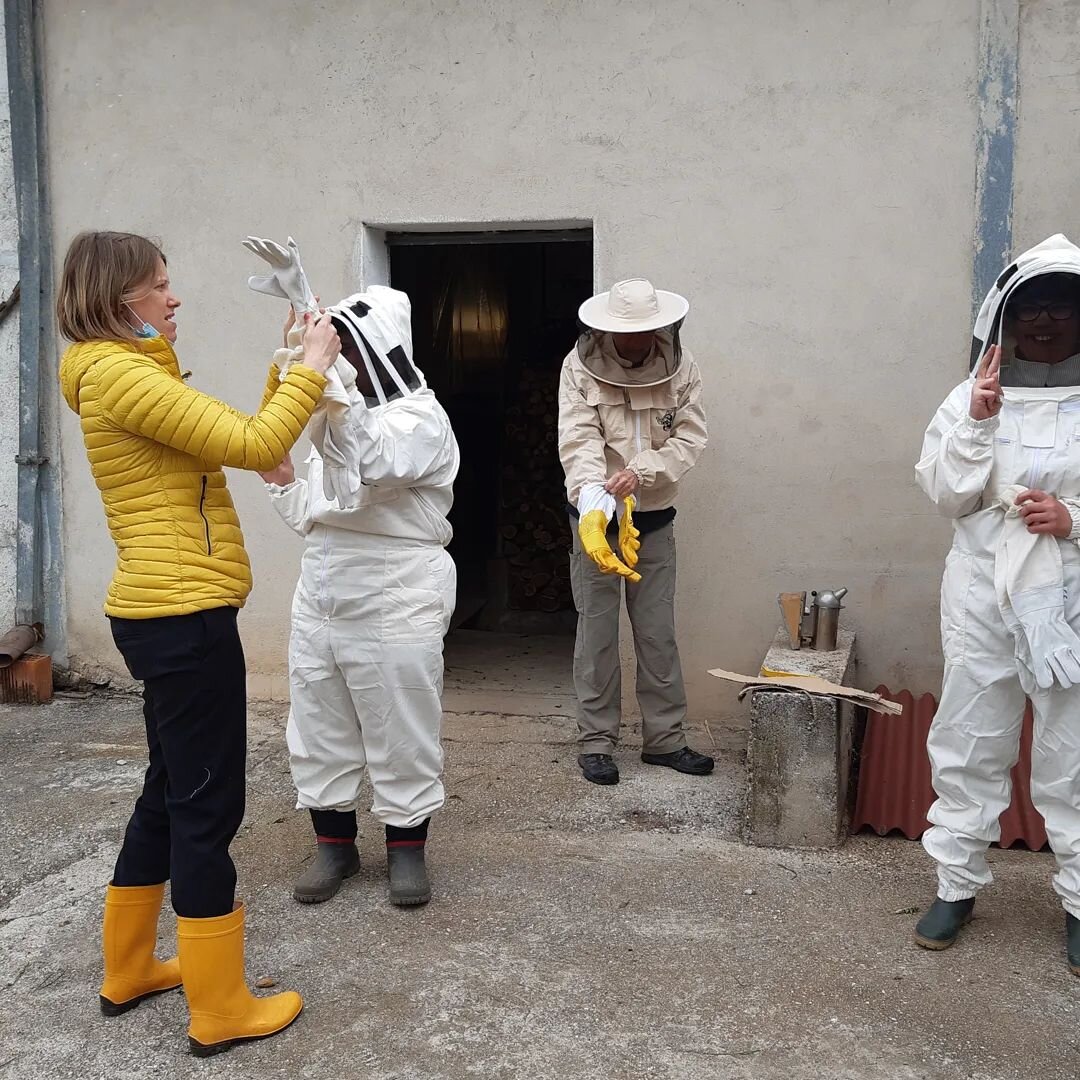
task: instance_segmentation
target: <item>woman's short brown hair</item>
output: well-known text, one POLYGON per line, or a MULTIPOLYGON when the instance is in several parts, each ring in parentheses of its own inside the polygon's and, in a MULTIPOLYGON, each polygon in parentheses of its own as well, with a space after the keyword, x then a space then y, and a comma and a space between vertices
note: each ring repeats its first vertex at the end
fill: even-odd
POLYGON ((165 257, 158 244, 144 237, 129 233, 105 231, 84 231, 75 237, 66 253, 58 293, 56 311, 59 328, 64 337, 74 342, 94 340, 134 340, 136 336, 122 309, 123 301, 134 298, 131 293, 152 278, 158 266, 158 260, 165 261, 165 257))

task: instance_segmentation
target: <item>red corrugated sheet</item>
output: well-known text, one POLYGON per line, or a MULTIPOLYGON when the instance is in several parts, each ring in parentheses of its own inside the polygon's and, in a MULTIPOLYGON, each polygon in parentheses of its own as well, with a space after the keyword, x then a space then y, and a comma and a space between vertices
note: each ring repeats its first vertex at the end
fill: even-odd
MULTIPOLYGON (((910 839, 917 839, 929 825, 926 815, 935 797, 931 784, 930 766, 926 750, 927 735, 938 704, 928 693, 917 699, 906 690, 895 694, 879 686, 876 693, 903 706, 903 716, 889 716, 875 712, 869 712, 860 758, 856 805, 852 821, 852 832, 869 827, 881 835, 897 829, 910 839)), ((1030 801, 1030 783, 1032 728, 1032 711, 1029 703, 1023 721, 1019 760, 1012 773, 1013 793, 1012 803, 1001 819, 1001 847, 1009 847, 1022 843, 1032 850, 1041 850, 1047 843, 1044 821, 1030 801)))

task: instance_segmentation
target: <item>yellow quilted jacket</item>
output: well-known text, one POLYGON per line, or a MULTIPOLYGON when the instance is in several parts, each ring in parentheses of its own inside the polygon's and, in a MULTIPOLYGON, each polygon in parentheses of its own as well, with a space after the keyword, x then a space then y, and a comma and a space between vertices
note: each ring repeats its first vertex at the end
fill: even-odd
POLYGON ((62 356, 59 375, 64 398, 79 417, 93 476, 102 495, 108 525, 117 548, 118 563, 104 606, 108 616, 139 619, 186 614, 217 607, 242 606, 252 586, 251 571, 237 515, 226 485, 223 467, 265 471, 277 465, 298 439, 321 396, 326 380, 308 367, 293 366, 283 382, 272 367, 259 413, 248 416, 184 384, 172 345, 161 337, 138 342, 94 341, 73 344, 62 356))

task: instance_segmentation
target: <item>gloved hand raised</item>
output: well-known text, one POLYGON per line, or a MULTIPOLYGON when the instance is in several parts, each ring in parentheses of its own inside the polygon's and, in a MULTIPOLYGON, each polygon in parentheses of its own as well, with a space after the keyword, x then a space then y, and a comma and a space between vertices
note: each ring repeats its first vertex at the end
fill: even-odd
POLYGON ((318 314, 318 303, 310 287, 301 263, 298 248, 293 239, 289 237, 285 248, 273 241, 249 236, 242 245, 267 262, 273 271, 265 276, 253 276, 248 279, 248 285, 254 291, 268 295, 289 299, 298 320, 306 313, 318 314))

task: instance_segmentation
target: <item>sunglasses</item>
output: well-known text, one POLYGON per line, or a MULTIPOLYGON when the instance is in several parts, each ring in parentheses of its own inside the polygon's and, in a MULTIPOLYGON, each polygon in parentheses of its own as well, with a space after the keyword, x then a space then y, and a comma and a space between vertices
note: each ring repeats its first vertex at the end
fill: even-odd
POLYGON ((1047 302, 1025 301, 1010 305, 1008 311, 1009 315, 1017 321, 1026 323, 1035 321, 1045 311, 1051 320, 1058 321, 1064 321, 1074 317, 1077 311, 1077 304, 1067 299, 1047 302))

